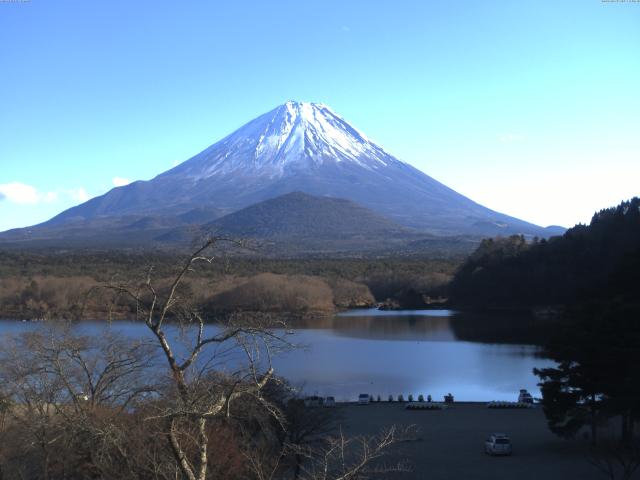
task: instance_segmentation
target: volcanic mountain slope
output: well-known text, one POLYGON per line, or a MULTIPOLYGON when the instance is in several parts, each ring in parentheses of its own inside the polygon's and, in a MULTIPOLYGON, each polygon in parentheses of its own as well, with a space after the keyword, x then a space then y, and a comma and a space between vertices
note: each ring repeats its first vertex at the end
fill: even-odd
POLYGON ((220 247, 229 254, 269 256, 273 257, 348 256, 372 255, 377 256, 420 255, 426 253, 437 256, 468 254, 479 244, 478 237, 451 237, 435 236, 403 227, 383 216, 348 200, 313 196, 299 192, 293 192, 255 204, 212 221, 201 223, 206 219, 215 218, 220 212, 199 210, 176 216, 143 216, 103 217, 40 228, 5 232, 0 247, 8 249, 40 248, 121 249, 133 250, 148 249, 180 249, 191 248, 206 238, 216 235, 247 242, 245 247, 237 248, 234 243, 223 242, 220 247))
POLYGON ((200 227, 178 227, 154 238, 155 242, 167 244, 185 244, 195 237, 219 236, 237 239, 248 240, 252 250, 269 255, 337 254, 375 252, 382 254, 394 252, 411 253, 428 250, 422 246, 415 247, 414 242, 429 242, 428 247, 448 252, 468 252, 473 245, 468 239, 447 239, 446 249, 442 244, 443 239, 410 230, 368 209, 348 200, 314 196, 299 192, 293 192, 252 205, 200 227))
POLYGON ((460 234, 487 235, 521 233, 548 237, 548 232, 540 227, 488 209, 463 196, 388 153, 323 104, 288 102, 257 118, 185 162, 149 181, 139 181, 123 187, 118 187, 101 196, 66 211, 42 225, 51 226, 82 220, 129 215, 146 216, 180 215, 197 208, 214 208, 223 213, 229 213, 261 201, 298 190, 313 195, 348 199, 383 215, 402 225, 437 234, 460 234))
POLYGON ((299 192, 294 192, 253 205, 224 217, 204 227, 234 237, 277 238, 281 237, 331 239, 348 238, 354 236, 378 236, 408 233, 407 229, 374 212, 348 200, 313 196, 299 192))

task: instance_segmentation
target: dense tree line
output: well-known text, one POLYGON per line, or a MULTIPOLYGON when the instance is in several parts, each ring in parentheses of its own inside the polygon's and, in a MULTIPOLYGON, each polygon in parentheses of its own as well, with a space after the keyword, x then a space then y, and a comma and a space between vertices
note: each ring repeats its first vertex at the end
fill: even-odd
MULTIPOLYGON (((224 275, 248 276, 263 273, 312 275, 326 277, 335 276, 351 280, 370 279, 380 280, 384 277, 420 279, 427 273, 451 275, 465 256, 443 257, 433 256, 388 256, 382 257, 270 258, 253 254, 249 255, 223 255, 207 270, 194 272, 195 277, 213 278, 224 275)), ((150 265, 154 265, 160 277, 173 274, 175 263, 184 255, 178 252, 150 251, 84 251, 80 250, 46 251, 28 250, 20 251, 0 250, 0 278, 20 276, 47 276, 60 277, 87 276, 99 281, 109 281, 115 276, 129 276, 143 272, 150 265)))
MULTIPOLYGON (((219 316, 240 311, 253 311, 300 315, 328 315, 340 308, 368 307, 376 303, 367 285, 340 278, 325 278, 313 276, 263 273, 248 277, 239 277, 227 275, 213 279, 202 278, 185 280, 181 288, 190 292, 195 300, 203 307, 209 321, 215 321, 219 316)), ((104 292, 96 293, 94 288, 101 283, 89 277, 39 277, 0 279, 0 317, 31 319, 68 319, 73 320, 119 318, 131 319, 135 317, 136 303, 121 297, 116 301, 104 292)), ((165 287, 170 284, 170 277, 158 279, 159 287, 165 287)))
MULTIPOLYGON (((259 309, 284 312, 331 311, 335 308, 363 306, 391 299, 404 299, 410 291, 426 294, 439 290, 450 278, 457 264, 456 260, 390 258, 374 259, 269 259, 260 257, 244 258, 222 256, 205 271, 196 271, 185 283, 203 303, 214 307, 213 312, 243 309, 259 309), (268 299, 267 304, 260 301, 260 296, 268 299)), ((94 296, 91 303, 85 303, 86 293, 91 287, 101 283, 144 275, 149 266, 154 265, 154 278, 170 280, 179 257, 175 254, 159 252, 144 253, 90 252, 25 253, 0 251, 0 316, 11 318, 104 318, 109 312, 124 318, 135 312, 135 305, 121 302, 110 309, 109 298, 99 299, 94 296)))
POLYGON ((578 225, 570 229, 561 237, 554 237, 548 240, 527 241, 521 236, 485 240, 456 273, 450 287, 450 293, 453 301, 458 304, 479 307, 528 307, 538 305, 565 305, 596 298, 607 299, 618 297, 630 300, 638 297, 634 287, 640 279, 640 198, 634 198, 613 208, 603 210, 595 214, 588 226, 578 225))

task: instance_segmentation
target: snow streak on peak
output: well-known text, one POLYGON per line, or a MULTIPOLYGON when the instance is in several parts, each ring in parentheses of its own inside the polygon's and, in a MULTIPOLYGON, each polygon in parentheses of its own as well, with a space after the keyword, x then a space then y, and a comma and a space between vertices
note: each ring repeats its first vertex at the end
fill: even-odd
POLYGON ((390 155, 325 105, 318 103, 287 101, 286 103, 255 119, 186 162, 171 170, 171 174, 181 174, 197 179, 218 175, 266 175, 270 177, 285 176, 290 173, 318 168, 324 165, 348 162, 369 170, 377 170, 392 163, 403 163, 390 155))

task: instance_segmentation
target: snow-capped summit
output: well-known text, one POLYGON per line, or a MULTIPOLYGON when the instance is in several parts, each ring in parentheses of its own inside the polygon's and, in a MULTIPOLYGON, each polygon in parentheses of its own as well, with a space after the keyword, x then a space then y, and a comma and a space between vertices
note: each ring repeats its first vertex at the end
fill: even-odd
POLYGON ((318 103, 287 101, 286 103, 256 118, 186 162, 166 174, 171 175, 185 175, 195 180, 222 174, 253 174, 280 177, 299 169, 311 169, 327 163, 352 162, 367 169, 374 169, 399 161, 389 155, 379 146, 324 104, 318 103))
POLYGON ((316 196, 347 199, 386 217, 399 224, 433 234, 458 235, 462 234, 487 235, 521 233, 546 236, 545 229, 483 207, 388 153, 324 104, 289 101, 251 121, 183 163, 149 181, 140 181, 118 188, 59 214, 45 225, 52 226, 97 219, 107 221, 113 218, 148 216, 155 218, 174 216, 224 215, 294 191, 316 196))

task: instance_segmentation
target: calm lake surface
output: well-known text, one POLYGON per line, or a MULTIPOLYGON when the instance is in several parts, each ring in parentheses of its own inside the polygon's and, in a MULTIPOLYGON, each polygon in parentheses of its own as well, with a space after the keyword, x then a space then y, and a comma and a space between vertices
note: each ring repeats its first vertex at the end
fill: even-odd
MULTIPOLYGON (((430 394, 437 401, 450 391, 457 400, 481 401, 496 400, 516 400, 519 388, 527 388, 535 397, 540 395, 532 369, 554 365, 551 361, 536 356, 538 349, 531 345, 498 342, 515 341, 504 336, 505 328, 501 329, 500 335, 486 335, 492 328, 485 319, 471 321, 462 314, 446 310, 396 311, 382 311, 368 309, 350 311, 333 317, 295 322, 292 334, 283 334, 287 340, 301 347, 277 355, 273 362, 277 374, 284 377, 310 394, 332 395, 341 400, 355 400, 360 393, 380 395, 385 401, 389 395, 425 395, 430 394), (477 329, 479 342, 471 333, 477 329)), ((43 323, 2 320, 0 324, 0 336, 43 328, 43 323)), ((110 328, 130 337, 149 337, 145 325, 135 322, 119 321, 111 323, 110 328)), ((105 328, 105 322, 82 322, 74 325, 74 329, 84 334, 101 335, 105 328)), ((518 318, 509 318, 507 322, 518 322, 518 318)))

